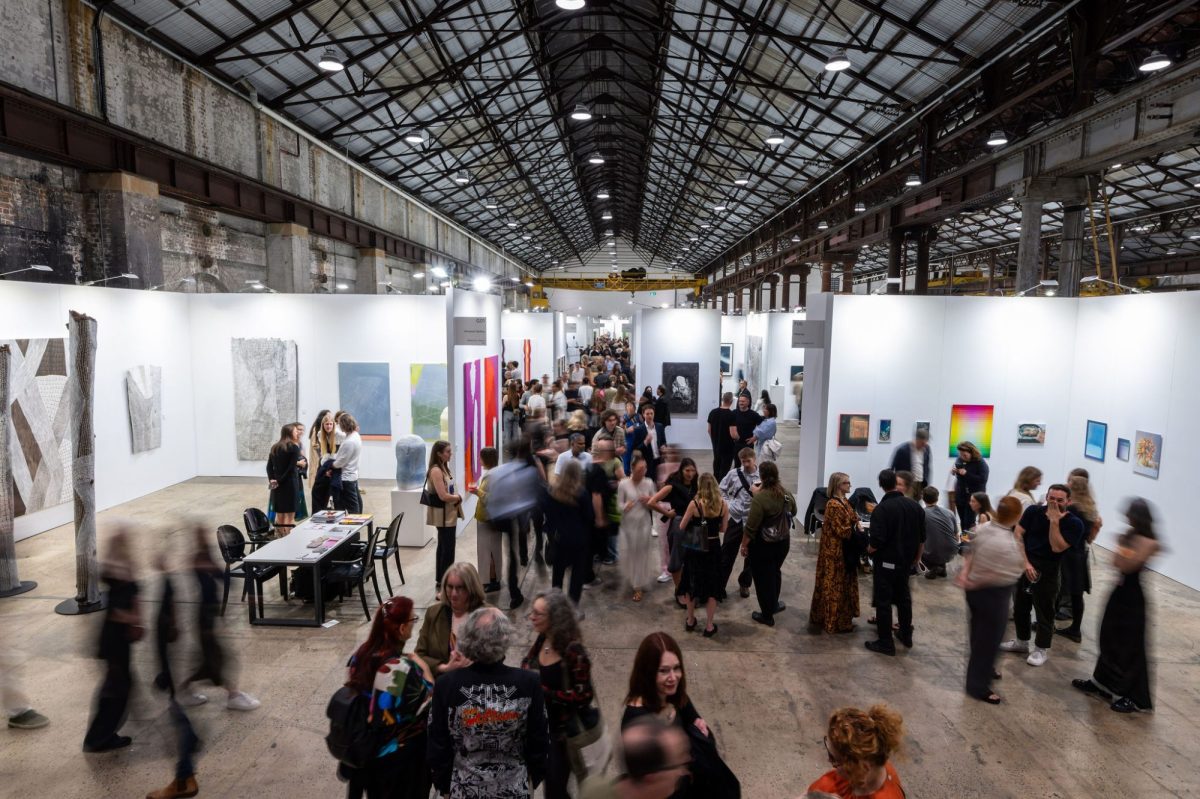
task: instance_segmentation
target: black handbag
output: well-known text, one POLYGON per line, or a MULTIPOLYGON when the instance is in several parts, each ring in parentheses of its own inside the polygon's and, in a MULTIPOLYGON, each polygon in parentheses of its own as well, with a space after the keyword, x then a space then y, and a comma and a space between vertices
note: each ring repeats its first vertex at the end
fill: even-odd
POLYGON ((707 525, 698 502, 694 501, 696 505, 697 511, 701 511, 693 516, 687 528, 681 530, 681 536, 680 543, 683 549, 700 552, 707 552, 709 548, 708 530, 707 525))
POLYGON ((857 525, 852 528, 849 536, 843 541, 842 545, 845 568, 848 574, 857 573, 858 565, 862 556, 866 554, 869 543, 869 535, 857 525))
POLYGON ((420 497, 420 504, 428 507, 437 508, 445 508, 445 503, 438 495, 436 491, 430 491, 428 473, 420 497))

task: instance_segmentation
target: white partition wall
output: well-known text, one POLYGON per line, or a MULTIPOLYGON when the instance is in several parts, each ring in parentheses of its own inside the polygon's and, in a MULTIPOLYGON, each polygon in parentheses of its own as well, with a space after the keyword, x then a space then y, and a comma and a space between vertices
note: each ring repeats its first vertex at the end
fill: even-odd
POLYGON ((722 392, 737 392, 738 375, 745 372, 746 318, 742 316, 730 315, 722 315, 721 320, 721 343, 733 344, 733 355, 731 365, 731 374, 723 377, 722 382, 722 392))
POLYGON ((639 388, 646 385, 658 386, 663 380, 663 362, 695 362, 699 364, 699 388, 696 414, 672 414, 672 423, 666 434, 669 443, 690 449, 709 449, 711 445, 707 431, 707 413, 717 405, 720 382, 719 352, 721 328, 719 311, 708 309, 642 309, 636 316, 634 332, 634 353, 639 388))
MULTIPOLYGON (((467 519, 472 518, 475 497, 467 492, 466 478, 467 474, 466 463, 467 449, 465 430, 464 364, 480 361, 500 354, 501 312, 502 304, 499 296, 464 290, 450 289, 446 295, 449 311, 446 315, 446 359, 450 366, 448 380, 450 419, 454 457, 454 474, 456 481, 456 491, 464 497, 464 512, 467 519), (463 338, 455 339, 455 318, 483 318, 485 333, 484 343, 471 343, 463 338)), ((500 447, 500 435, 499 430, 501 389, 502 381, 497 377, 494 397, 497 425, 490 445, 500 447)), ((480 448, 489 445, 486 429, 479 443, 480 448)))
MULTIPOLYGON (((4 281, 0 286, 0 340, 39 338, 67 338, 67 316, 72 309, 98 320, 95 389, 96 505, 101 510, 196 476, 196 430, 194 421, 191 359, 188 347, 188 298, 182 295, 95 287, 64 286, 4 281), (143 364, 162 367, 162 442, 160 448, 133 454, 125 382, 126 370, 143 364)), ((66 503, 15 518, 14 531, 18 540, 72 521, 73 505, 66 503)))
MULTIPOLYGON (((411 431, 411 363, 446 363, 445 296, 373 295, 191 294, 190 339, 191 358, 195 373, 197 474, 203 475, 263 477, 265 486, 265 453, 260 461, 238 460, 234 430, 231 339, 267 337, 293 340, 297 348, 300 423, 310 426, 319 410, 339 408, 338 363, 385 362, 389 367, 393 435, 411 431)), ((394 440, 364 440, 359 479, 386 479, 395 477, 394 440)))
POLYGON ((501 318, 500 328, 504 346, 503 361, 519 361, 523 370, 525 358, 523 352, 524 341, 528 341, 530 346, 529 371, 531 379, 540 379, 543 374, 554 374, 556 331, 557 314, 503 312, 501 318))
POLYGON ((792 322, 806 319, 805 312, 782 312, 766 314, 767 332, 764 353, 763 375, 765 383, 778 407, 779 418, 796 420, 799 414, 791 384, 791 367, 804 365, 804 348, 792 348, 792 322))

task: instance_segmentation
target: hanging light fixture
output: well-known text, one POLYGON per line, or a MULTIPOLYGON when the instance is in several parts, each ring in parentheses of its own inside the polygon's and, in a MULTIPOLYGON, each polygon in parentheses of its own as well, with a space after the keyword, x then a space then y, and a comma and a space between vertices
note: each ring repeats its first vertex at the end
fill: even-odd
POLYGON ((1003 130, 998 129, 991 132, 985 143, 989 146, 997 147, 1002 146, 1008 143, 1008 138, 1003 130))
POLYGON ((790 239, 791 243, 800 243, 801 239, 799 235, 797 234, 793 234, 790 239))
POLYGON ((905 184, 906 187, 913 187, 920 186, 922 182, 920 178, 917 174, 911 174, 906 177, 905 184))
POLYGON ((510 219, 505 222, 507 227, 514 228, 518 227, 519 223, 514 219, 510 219))
POLYGON ((1171 59, 1160 51, 1155 50, 1141 62, 1138 68, 1140 72, 1149 73, 1159 71, 1172 65, 1171 59))
POLYGON ((404 141, 412 145, 422 145, 427 141, 425 131, 419 130, 414 130, 404 134, 404 141))
POLYGON ((533 238, 531 234, 527 233, 524 234, 520 237, 524 240, 529 241, 533 238))
POLYGON ((764 140, 765 143, 770 146, 778 146, 784 144, 786 140, 783 134, 777 130, 773 130, 768 133, 764 140))
POLYGON ((605 163, 605 157, 598 152, 594 152, 588 159, 588 163, 594 165, 601 165, 605 163))
POLYGON ((727 210, 727 206, 723 203, 718 202, 712 206, 712 210, 716 212, 722 212, 727 210))
POLYGON ((818 224, 817 228, 821 231, 827 230, 829 227, 828 221, 822 220, 818 224))
POLYGON ((318 61, 318 66, 322 71, 329 72, 339 72, 345 70, 345 65, 338 56, 337 51, 332 47, 325 49, 318 61))
POLYGON ((749 184, 750 180, 748 176, 743 175, 734 179, 734 184, 740 186, 744 186, 749 184))
POLYGON ((613 237, 615 232, 611 229, 606 229, 605 234, 608 237, 613 237))
POLYGON ((454 182, 460 185, 464 185, 470 183, 470 174, 465 170, 459 170, 453 177, 454 182))
POLYGON ((862 213, 866 211, 866 207, 865 202, 859 201, 855 203, 854 209, 855 213, 862 213))
POLYGON ((828 59, 824 67, 826 71, 833 72, 839 72, 847 69, 852 65, 844 50, 838 50, 828 59))
POLYGON ((555 0, 556 6, 564 10, 574 11, 584 8, 586 4, 585 0, 555 0))
POLYGON ((610 198, 609 192, 606 188, 602 188, 596 193, 596 198, 602 200, 606 200, 610 198))
POLYGON ((571 119, 578 121, 586 121, 591 119, 592 115, 587 106, 582 103, 577 103, 570 115, 571 119))
POLYGON ((613 214, 609 211, 605 211, 601 217, 602 220, 609 221, 613 219, 613 214))
POLYGON ((484 204, 486 209, 491 210, 495 210, 500 207, 497 201, 493 198, 490 197, 486 199, 484 204))

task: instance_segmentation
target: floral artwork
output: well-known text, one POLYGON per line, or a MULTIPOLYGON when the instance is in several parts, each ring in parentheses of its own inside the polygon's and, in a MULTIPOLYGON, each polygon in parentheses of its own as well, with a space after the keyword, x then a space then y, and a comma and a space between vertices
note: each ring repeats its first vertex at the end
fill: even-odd
POLYGON ((1159 475, 1162 454, 1163 440, 1161 435, 1138 430, 1135 435, 1134 444, 1134 461, 1133 472, 1156 479, 1159 475))

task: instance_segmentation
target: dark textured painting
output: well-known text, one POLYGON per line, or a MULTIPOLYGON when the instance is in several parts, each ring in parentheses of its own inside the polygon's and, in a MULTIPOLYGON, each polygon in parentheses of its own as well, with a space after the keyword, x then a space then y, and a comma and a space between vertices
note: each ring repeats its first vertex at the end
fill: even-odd
POLYGON ((361 437, 365 439, 389 439, 391 435, 390 377, 388 363, 338 363, 339 385, 339 407, 351 413, 358 423, 361 437))
POLYGON ((661 385, 665 386, 668 405, 672 414, 697 414, 698 406, 699 367, 698 362, 663 362, 661 385))

